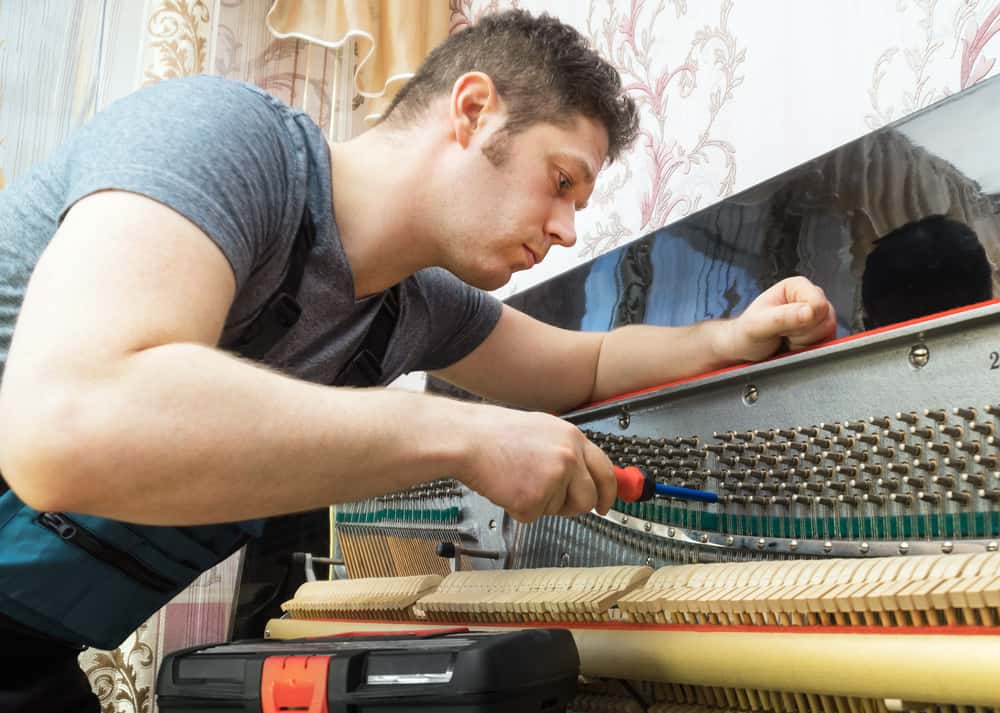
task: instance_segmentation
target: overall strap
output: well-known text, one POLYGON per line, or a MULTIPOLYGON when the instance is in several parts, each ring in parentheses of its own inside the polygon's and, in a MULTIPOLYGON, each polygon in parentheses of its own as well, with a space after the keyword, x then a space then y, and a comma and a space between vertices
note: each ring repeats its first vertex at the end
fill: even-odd
POLYGON ((258 315, 248 326, 230 350, 248 359, 259 361, 283 338, 299 319, 303 309, 297 300, 306 264, 315 240, 315 226, 310 212, 307 207, 293 246, 288 268, 284 278, 276 291, 258 315))
POLYGON ((366 387, 380 384, 382 377, 382 364, 398 320, 400 300, 399 296, 400 286, 396 285, 386 291, 381 305, 373 320, 361 345, 334 380, 333 386, 347 386, 366 387))

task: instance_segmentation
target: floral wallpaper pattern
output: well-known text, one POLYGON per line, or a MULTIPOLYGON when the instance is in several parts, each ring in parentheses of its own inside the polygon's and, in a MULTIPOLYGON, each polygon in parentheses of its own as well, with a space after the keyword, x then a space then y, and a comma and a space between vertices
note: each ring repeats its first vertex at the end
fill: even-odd
POLYGON ((150 84, 169 78, 204 73, 207 67, 208 34, 210 27, 210 9, 204 0, 166 0, 151 13, 145 29, 147 41, 144 66, 145 84, 150 84))
MULTIPOLYGON (((632 150, 600 174, 590 208, 578 218, 578 242, 572 249, 554 251, 543 265, 520 275, 497 294, 507 297, 859 136, 927 106, 998 72, 1000 0, 899 0, 895 2, 786 0, 764 3, 736 0, 440 0, 450 4, 453 29, 513 6, 553 14, 576 26, 619 70, 627 89, 641 106, 641 134, 632 150)), ((50 153, 68 133, 109 102, 146 84, 205 71, 258 84, 288 103, 305 108, 333 138, 345 138, 363 129, 364 100, 351 91, 352 57, 269 36, 263 23, 270 0, 69 0, 58 8, 39 3, 0 0, 0 188, 50 153)), ((141 627, 115 652, 86 651, 80 659, 101 699, 104 713, 154 713, 153 676, 165 651, 226 637, 239 563, 235 557, 209 572, 141 627)))

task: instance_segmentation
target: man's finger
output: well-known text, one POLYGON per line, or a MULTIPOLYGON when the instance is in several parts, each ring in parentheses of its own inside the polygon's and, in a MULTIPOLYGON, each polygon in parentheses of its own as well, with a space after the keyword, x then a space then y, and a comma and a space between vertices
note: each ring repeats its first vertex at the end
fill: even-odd
POLYGON ((811 306, 799 303, 769 307, 757 311, 744 313, 741 317, 745 322, 746 334, 752 339, 759 341, 776 338, 807 327, 815 315, 811 306))
POLYGON ((612 463, 605 453, 596 445, 589 441, 585 444, 584 455, 586 464, 597 491, 597 500, 596 509, 602 515, 607 513, 617 496, 617 481, 615 477, 612 463))
POLYGON ((588 512, 594 508, 597 502, 597 491, 596 484, 587 471, 581 468, 570 484, 566 494, 566 499, 560 514, 566 516, 570 516, 582 513, 588 512))
POLYGON ((834 310, 831 306, 827 311, 825 317, 821 323, 809 329, 793 333, 788 335, 789 349, 796 350, 827 340, 835 336, 836 332, 836 318, 834 310))
POLYGON ((800 302, 809 304, 816 308, 828 302, 824 290, 803 276, 797 276, 785 279, 780 283, 783 289, 784 303, 791 303, 800 302))

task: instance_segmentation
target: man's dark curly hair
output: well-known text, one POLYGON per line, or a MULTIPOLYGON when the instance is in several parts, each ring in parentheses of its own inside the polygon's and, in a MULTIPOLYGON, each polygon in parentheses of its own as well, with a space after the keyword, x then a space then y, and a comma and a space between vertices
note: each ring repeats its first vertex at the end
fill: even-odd
POLYGON ((514 134, 542 122, 566 127, 578 114, 600 122, 607 130, 609 141, 608 157, 613 160, 633 142, 639 128, 635 102, 624 93, 617 70, 597 54, 576 29, 545 13, 535 18, 524 10, 513 10, 486 16, 475 24, 453 34, 430 53, 416 73, 399 91, 383 116, 383 121, 407 123, 424 112, 434 98, 450 92, 456 80, 466 72, 481 71, 491 78, 508 111, 504 132, 514 134))

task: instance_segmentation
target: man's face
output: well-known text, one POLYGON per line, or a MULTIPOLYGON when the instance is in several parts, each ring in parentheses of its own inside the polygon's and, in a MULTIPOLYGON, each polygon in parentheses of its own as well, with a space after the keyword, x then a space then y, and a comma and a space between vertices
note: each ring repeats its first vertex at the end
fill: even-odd
POLYGON ((576 242, 575 212, 583 208, 592 193, 596 176, 604 162, 608 147, 607 132, 600 123, 579 115, 565 127, 541 122, 511 136, 501 127, 476 137, 460 171, 454 195, 446 203, 457 213, 450 216, 451 237, 446 267, 468 283, 487 290, 497 289, 508 282, 514 272, 527 269, 542 261, 553 245, 571 246, 576 242))

